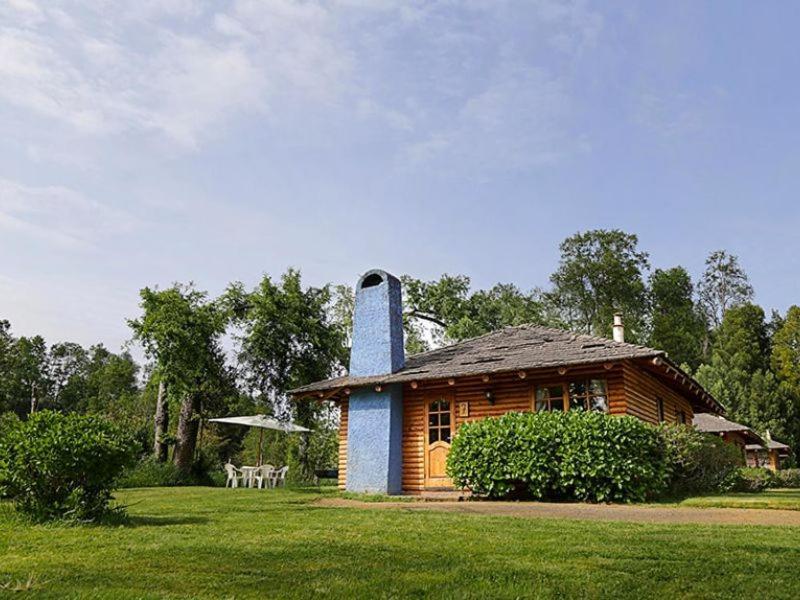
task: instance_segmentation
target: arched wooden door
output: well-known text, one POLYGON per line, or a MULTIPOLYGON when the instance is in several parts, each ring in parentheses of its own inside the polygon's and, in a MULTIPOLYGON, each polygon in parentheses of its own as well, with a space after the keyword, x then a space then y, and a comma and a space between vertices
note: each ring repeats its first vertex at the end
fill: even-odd
POLYGON ((425 416, 425 487, 429 488, 446 487, 452 487, 452 482, 446 475, 446 461, 450 447, 455 424, 454 398, 452 393, 443 393, 426 397, 425 416))

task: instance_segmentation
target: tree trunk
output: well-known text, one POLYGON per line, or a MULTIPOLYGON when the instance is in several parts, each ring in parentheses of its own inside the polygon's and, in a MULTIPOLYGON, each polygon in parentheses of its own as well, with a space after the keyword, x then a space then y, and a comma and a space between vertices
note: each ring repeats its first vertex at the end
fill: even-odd
POLYGON ((166 394, 166 385, 162 379, 159 383, 155 416, 154 439, 154 456, 160 462, 166 462, 168 454, 168 445, 166 438, 168 434, 169 422, 169 409, 166 394))
POLYGON ((199 427, 199 404, 200 396, 196 393, 189 393, 184 398, 182 402, 177 426, 176 443, 173 455, 173 462, 182 472, 187 473, 191 468, 197 443, 199 427))
POLYGON ((36 393, 36 384, 34 381, 31 385, 31 391, 30 414, 32 415, 37 411, 38 407, 38 399, 36 393))

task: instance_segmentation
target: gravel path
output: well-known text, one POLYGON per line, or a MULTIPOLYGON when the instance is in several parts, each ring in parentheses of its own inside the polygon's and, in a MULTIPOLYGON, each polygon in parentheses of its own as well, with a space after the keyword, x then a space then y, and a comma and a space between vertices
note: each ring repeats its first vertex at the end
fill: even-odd
POLYGON ((382 510, 427 511, 437 511, 479 515, 539 518, 634 522, 639 523, 694 524, 762 525, 769 526, 800 526, 800 511, 764 509, 671 507, 624 505, 609 505, 531 502, 428 501, 400 502, 368 502, 339 498, 329 498, 318 500, 317 505, 332 507, 382 510))

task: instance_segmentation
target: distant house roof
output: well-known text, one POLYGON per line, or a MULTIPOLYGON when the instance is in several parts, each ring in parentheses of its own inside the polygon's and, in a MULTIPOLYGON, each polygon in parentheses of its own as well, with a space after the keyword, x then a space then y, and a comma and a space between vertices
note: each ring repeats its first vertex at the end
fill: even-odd
POLYGON ((773 440, 769 440, 764 444, 749 444, 746 446, 746 450, 751 451, 765 450, 766 449, 771 450, 786 451, 788 452, 791 448, 787 445, 783 443, 773 440))
POLYGON ((699 431, 709 433, 731 433, 735 432, 740 433, 749 441, 758 444, 763 440, 748 426, 728 420, 721 416, 709 413, 695 413, 693 420, 693 425, 699 431))
POLYGON ((292 395, 299 396, 342 388, 470 376, 575 365, 594 364, 630 359, 644 359, 651 358, 666 362, 675 373, 692 384, 709 407, 722 412, 722 408, 697 382, 668 360, 665 352, 643 346, 536 325, 523 325, 506 328, 442 348, 410 356, 406 360, 404 368, 392 374, 366 377, 343 376, 313 383, 291 391, 292 395))

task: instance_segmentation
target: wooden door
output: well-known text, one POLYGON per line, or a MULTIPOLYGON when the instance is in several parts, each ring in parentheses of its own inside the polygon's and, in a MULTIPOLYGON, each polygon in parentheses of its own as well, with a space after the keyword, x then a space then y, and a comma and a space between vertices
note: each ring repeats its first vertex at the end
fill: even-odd
POLYGON ((450 447, 455 424, 454 399, 452 392, 426 396, 425 422, 426 426, 425 437, 425 486, 429 488, 452 487, 452 482, 446 475, 446 460, 450 447))

